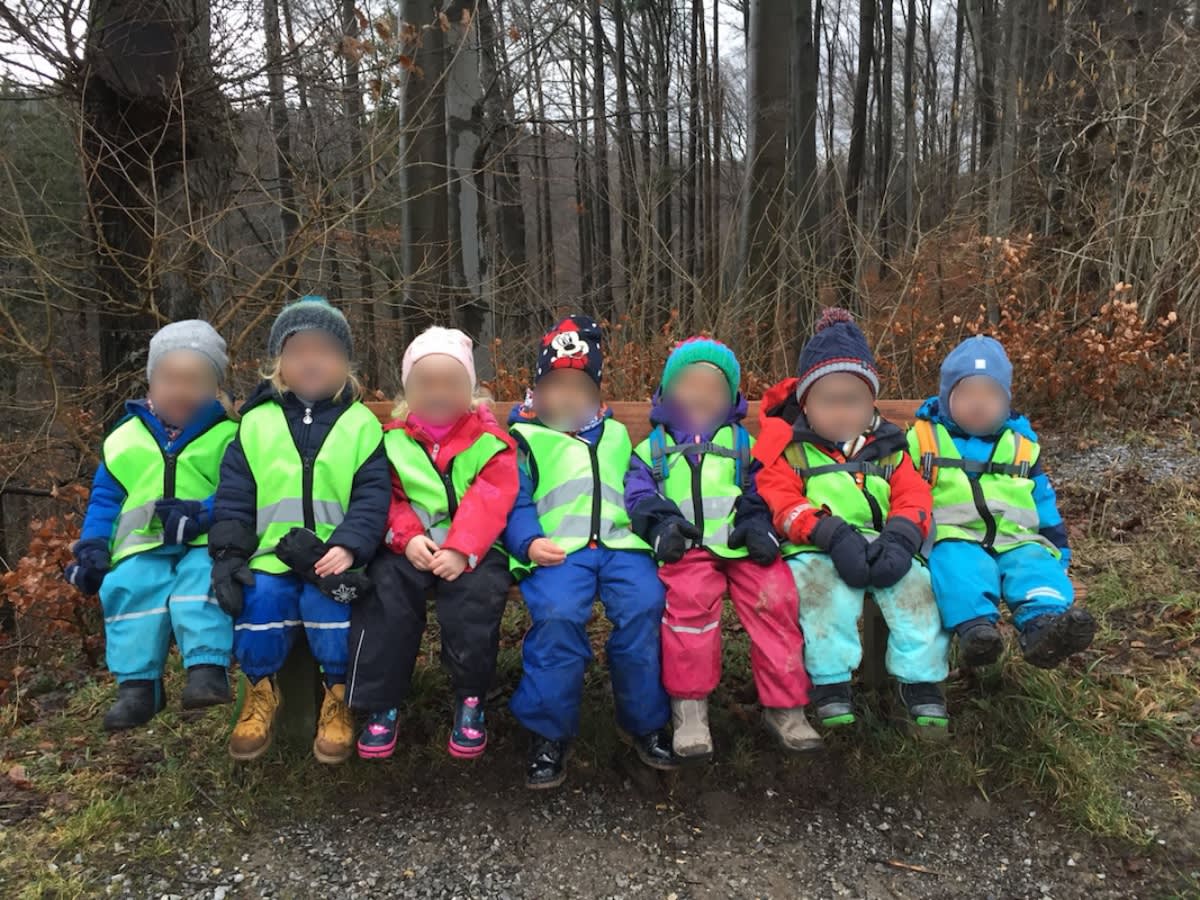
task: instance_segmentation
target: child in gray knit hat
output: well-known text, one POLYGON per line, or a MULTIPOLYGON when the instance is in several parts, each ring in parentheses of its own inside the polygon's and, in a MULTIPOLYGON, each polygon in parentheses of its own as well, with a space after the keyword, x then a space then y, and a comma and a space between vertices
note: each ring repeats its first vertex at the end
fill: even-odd
POLYGON ((105 730, 123 730, 147 723, 163 706, 162 672, 173 631, 188 675, 181 702, 184 708, 198 708, 230 701, 227 673, 233 638, 231 618, 210 600, 211 563, 205 546, 221 459, 236 430, 218 396, 227 366, 226 343, 206 321, 192 320, 168 324, 150 340, 147 368, 149 388, 146 398, 127 402, 126 416, 106 438, 73 563, 65 570, 68 581, 86 594, 99 593, 105 619, 107 665, 118 681, 117 700, 103 719, 105 730))
POLYGON ((243 762, 259 757, 270 747, 279 700, 273 682, 301 630, 323 673, 326 688, 312 751, 320 763, 341 763, 351 754, 355 726, 345 700, 351 603, 364 600, 372 586, 360 570, 374 555, 384 534, 392 487, 379 420, 359 399, 360 392, 352 371, 353 344, 346 318, 323 297, 307 296, 283 309, 270 329, 266 378, 242 408, 237 439, 231 444, 223 462, 210 543, 216 601, 235 618, 234 651, 250 684, 242 713, 229 739, 230 756, 243 762))

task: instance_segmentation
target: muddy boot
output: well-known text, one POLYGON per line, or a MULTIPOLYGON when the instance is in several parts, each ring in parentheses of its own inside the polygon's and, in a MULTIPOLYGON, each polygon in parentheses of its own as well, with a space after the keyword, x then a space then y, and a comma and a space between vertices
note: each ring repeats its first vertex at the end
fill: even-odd
POLYGON ((165 703, 161 682, 157 680, 145 680, 139 679, 121 682, 118 686, 117 699, 103 718, 103 728, 110 732, 130 729, 146 724, 164 707, 165 703))
POLYGON ((677 699, 671 698, 674 755, 682 762, 688 763, 705 761, 713 756, 713 745, 708 720, 708 699, 698 700, 677 699))
POLYGON ((241 761, 248 761, 256 759, 263 755, 272 743, 274 721, 279 707, 279 699, 271 678, 262 678, 256 683, 250 685, 245 697, 242 709, 229 741, 229 751, 232 758, 241 761))
POLYGON ((230 702, 231 698, 227 671, 224 666, 203 664, 193 666, 187 669, 187 678, 181 699, 182 709, 198 709, 230 702))
POLYGON ((568 744, 563 741, 554 741, 536 734, 532 734, 526 773, 526 787, 535 790, 558 788, 565 780, 566 776, 565 766, 568 755, 568 744))
POLYGON ((814 685, 810 692, 810 705, 817 720, 823 728, 836 728, 854 725, 855 719, 851 691, 849 681, 825 685, 814 685))
POLYGON ((345 684, 336 684, 331 686, 326 686, 322 706, 320 711, 316 736, 313 745, 314 757, 320 762, 326 764, 339 764, 348 759, 351 754, 354 742, 354 722, 350 711, 344 700, 345 684))
POLYGON ((985 619, 973 619, 958 625, 955 629, 958 639, 959 661, 965 666, 973 668, 989 665, 996 662, 999 658, 1003 648, 1003 642, 999 631, 994 623, 985 619))
POLYGON ((934 683, 899 683, 898 688, 900 698, 907 710, 909 719, 909 726, 917 737, 930 740, 946 740, 949 735, 948 728, 949 718, 941 685, 934 683))
POLYGON ((807 720, 803 707, 793 708, 763 708, 763 722, 766 729, 778 742, 785 751, 796 753, 809 752, 822 749, 823 743, 820 737, 807 720))
POLYGON ((1069 656, 1086 649, 1091 643, 1097 629, 1097 624, 1092 616, 1083 608, 1071 607, 1061 614, 1039 616, 1026 624, 1020 635, 1020 644, 1026 660, 1037 668, 1052 669, 1069 656))

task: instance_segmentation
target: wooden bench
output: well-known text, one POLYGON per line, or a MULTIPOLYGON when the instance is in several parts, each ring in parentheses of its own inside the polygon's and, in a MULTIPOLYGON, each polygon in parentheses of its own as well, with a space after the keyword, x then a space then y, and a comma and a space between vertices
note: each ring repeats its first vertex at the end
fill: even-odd
MULTIPOLYGON (((321 694, 321 678, 302 631, 297 637, 296 644, 277 680, 281 694, 283 707, 278 726, 279 737, 285 741, 306 744, 312 741, 321 694)), ((862 619, 863 643, 863 661, 859 675, 864 686, 873 690, 881 689, 889 682, 884 662, 888 633, 886 624, 873 600, 868 596, 862 619)), ((635 446, 648 435, 650 403, 646 402, 613 402, 609 404, 615 419, 626 425, 635 446)), ((911 423, 921 400, 879 400, 876 406, 884 417, 900 425, 911 423)), ((390 420, 393 404, 389 402, 372 402, 367 404, 382 422, 390 420)), ((752 402, 744 424, 753 435, 758 433, 759 402, 752 402)), ((496 403, 496 416, 503 421, 512 405, 512 401, 500 401, 496 403)), ((513 586, 510 598, 511 602, 520 602, 519 588, 513 586)), ((1077 597, 1083 597, 1083 588, 1076 584, 1077 597)))

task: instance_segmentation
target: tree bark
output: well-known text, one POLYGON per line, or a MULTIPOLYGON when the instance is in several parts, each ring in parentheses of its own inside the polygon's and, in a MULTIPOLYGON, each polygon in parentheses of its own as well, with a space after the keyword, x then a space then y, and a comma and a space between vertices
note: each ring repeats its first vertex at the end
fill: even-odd
POLYGON ((848 152, 846 186, 845 242, 841 249, 842 255, 841 279, 839 293, 842 305, 857 314, 861 312, 861 301, 858 287, 855 231, 857 227, 864 165, 871 63, 873 51, 876 9, 875 0, 861 0, 859 18, 859 57, 855 83, 850 142, 848 152))

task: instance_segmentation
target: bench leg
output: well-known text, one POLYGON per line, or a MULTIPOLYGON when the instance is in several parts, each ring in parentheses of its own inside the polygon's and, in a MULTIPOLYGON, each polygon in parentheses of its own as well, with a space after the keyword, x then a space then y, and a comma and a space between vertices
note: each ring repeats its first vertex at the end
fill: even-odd
POLYGON ((276 724, 277 737, 287 746, 306 747, 311 745, 315 735, 317 714, 321 697, 322 681, 318 665, 301 630, 283 667, 277 675, 276 680, 281 699, 281 707, 276 724))
POLYGON ((888 637, 888 626, 873 597, 868 593, 864 602, 862 624, 863 661, 861 667, 861 677, 864 689, 880 693, 886 689, 888 680, 885 659, 888 637))

